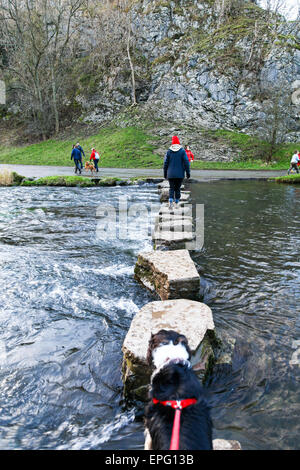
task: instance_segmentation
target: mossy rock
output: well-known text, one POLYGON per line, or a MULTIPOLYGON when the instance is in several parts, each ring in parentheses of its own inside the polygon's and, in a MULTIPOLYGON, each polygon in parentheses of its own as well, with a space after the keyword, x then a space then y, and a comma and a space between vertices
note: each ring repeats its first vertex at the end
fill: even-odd
POLYGON ((43 177, 33 181, 28 179, 23 180, 21 184, 23 186, 52 186, 75 187, 91 187, 95 186, 95 182, 83 177, 77 176, 51 176, 47 177, 43 177))
POLYGON ((12 173, 13 179, 13 184, 15 184, 20 185, 24 179, 25 177, 21 175, 16 172, 13 171, 12 173))
POLYGON ((106 177, 108 178, 101 178, 98 183, 99 186, 116 186, 119 181, 123 182, 122 181, 120 178, 113 178, 106 177))

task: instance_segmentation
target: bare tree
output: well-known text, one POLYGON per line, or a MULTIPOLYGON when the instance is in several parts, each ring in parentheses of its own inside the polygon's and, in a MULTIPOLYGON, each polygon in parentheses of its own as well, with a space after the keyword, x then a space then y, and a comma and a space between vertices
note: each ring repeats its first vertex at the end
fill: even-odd
POLYGON ((67 88, 70 84, 67 78, 71 68, 74 57, 74 43, 78 30, 79 19, 77 15, 85 4, 87 0, 25 0, 21 2, 17 0, 0 0, 0 21, 1 25, 0 38, 0 45, 5 51, 8 58, 8 63, 2 66, 7 76, 8 84, 8 90, 17 104, 23 116, 34 123, 34 131, 45 139, 54 131, 58 132, 60 128, 61 110, 63 108, 64 96, 67 88))
POLYGON ((286 140, 287 133, 291 130, 290 120, 291 112, 291 97, 289 91, 289 83, 284 79, 278 79, 276 84, 271 88, 264 89, 263 112, 262 116, 257 122, 258 134, 261 139, 266 141, 268 145, 267 146, 266 161, 270 162, 274 153, 278 148, 278 146, 286 140))
POLYGON ((107 0, 99 4, 98 0, 89 0, 88 13, 93 23, 93 29, 102 33, 98 40, 97 37, 90 52, 89 58, 95 68, 95 59, 97 56, 97 64, 99 68, 103 63, 103 69, 108 69, 110 64, 113 64, 115 70, 127 71, 129 64, 130 74, 131 96, 131 106, 137 105, 136 88, 136 68, 134 62, 134 50, 135 38, 133 33, 130 15, 130 11, 134 1, 132 0, 107 0))

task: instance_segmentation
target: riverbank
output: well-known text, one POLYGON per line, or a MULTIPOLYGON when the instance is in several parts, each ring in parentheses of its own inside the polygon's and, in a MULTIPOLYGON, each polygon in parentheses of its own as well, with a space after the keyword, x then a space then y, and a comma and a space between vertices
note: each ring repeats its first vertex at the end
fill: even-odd
POLYGON ((270 180, 278 183, 293 184, 300 184, 300 174, 293 174, 291 175, 279 176, 275 178, 271 178, 270 180))
MULTIPOLYGON (((192 167, 191 172, 191 178, 200 181, 229 180, 252 180, 266 180, 272 177, 278 177, 286 174, 286 170, 197 170, 192 167)), ((17 173, 28 178, 38 178, 54 176, 70 176, 74 175, 74 171, 73 167, 59 166, 18 165, 6 164, 0 164, 0 171, 6 169, 17 173)), ((163 178, 163 173, 162 168, 158 169, 134 168, 100 168, 99 177, 111 177, 124 179, 131 178, 163 178)), ((83 173, 83 175, 90 175, 90 173, 83 173)))

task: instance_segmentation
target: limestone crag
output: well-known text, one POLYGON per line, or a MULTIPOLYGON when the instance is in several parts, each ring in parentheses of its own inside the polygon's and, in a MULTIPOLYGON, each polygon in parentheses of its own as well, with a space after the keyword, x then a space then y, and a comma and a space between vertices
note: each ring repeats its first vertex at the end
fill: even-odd
MULTIPOLYGON (((186 144, 192 138, 193 150, 205 160, 228 160, 232 158, 232 150, 228 144, 221 149, 201 135, 201 129, 228 129, 253 134, 260 132, 262 138, 272 115, 268 110, 272 101, 275 106, 283 90, 284 94, 281 117, 284 124, 282 132, 285 141, 297 142, 300 137, 299 123, 300 103, 300 68, 299 29, 296 22, 285 22, 283 18, 272 18, 254 2, 240 1, 236 7, 233 3, 222 23, 216 4, 208 1, 170 0, 142 0, 134 2, 128 16, 131 20, 132 34, 134 38, 134 51, 133 56, 140 116, 160 118, 169 125, 165 131, 159 124, 160 131, 169 133, 173 122, 181 129, 193 125, 200 131, 192 135, 185 129, 186 144), (265 27, 271 20, 270 29, 265 27)), ((115 112, 131 104, 131 91, 130 76, 121 65, 114 69, 110 68, 107 78, 101 80, 103 88, 91 101, 90 107, 85 105, 85 119, 94 121, 112 118, 115 112)))

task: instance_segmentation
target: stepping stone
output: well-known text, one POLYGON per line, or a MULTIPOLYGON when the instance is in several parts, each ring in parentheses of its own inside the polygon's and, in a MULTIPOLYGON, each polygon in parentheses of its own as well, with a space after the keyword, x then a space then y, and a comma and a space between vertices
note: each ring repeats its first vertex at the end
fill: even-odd
POLYGON ((188 232, 192 232, 193 230, 193 224, 191 219, 186 219, 178 218, 176 219, 168 219, 161 222, 158 222, 154 229, 157 231, 163 231, 188 232))
POLYGON ((202 356, 204 373, 208 371, 214 359, 213 343, 214 339, 214 324, 211 309, 206 305, 196 301, 185 299, 175 299, 177 300, 157 301, 146 304, 134 317, 122 347, 123 355, 122 378, 124 386, 124 393, 125 397, 129 397, 145 401, 150 381, 151 370, 146 360, 149 341, 152 333, 156 333, 161 329, 174 330, 186 336, 193 355, 191 362, 199 361, 199 357, 202 356))
POLYGON ((191 216, 183 215, 178 212, 177 214, 171 213, 169 210, 168 212, 164 212, 160 214, 158 214, 155 218, 155 225, 159 224, 160 223, 164 223, 170 221, 170 222, 182 220, 183 222, 186 221, 190 221, 191 223, 193 222, 193 218, 191 216))
MULTIPOLYGON (((158 191, 159 192, 160 192, 166 189, 169 190, 169 181, 167 180, 165 180, 163 181, 157 185, 158 191)), ((181 185, 181 189, 184 189, 184 185, 181 185)))
POLYGON ((188 250, 161 251, 155 251, 140 253, 135 268, 135 278, 151 291, 155 291, 160 296, 161 300, 184 298, 189 299, 194 299, 198 296, 200 284, 200 277, 192 260, 188 250))
POLYGON ((185 244, 194 241, 197 235, 193 232, 183 232, 167 231, 155 230, 152 235, 153 242, 155 243, 156 248, 163 246, 168 247, 171 249, 175 249, 184 248, 185 244))
POLYGON ((241 445, 238 441, 234 440, 214 439, 213 442, 213 450, 242 450, 241 445))
MULTIPOLYGON (((163 189, 160 194, 160 202, 165 202, 169 200, 169 190, 167 189, 163 189)), ((180 202, 188 202, 190 198, 190 192, 188 191, 181 191, 181 195, 180 202)))
POLYGON ((159 215, 164 215, 166 214, 186 216, 192 216, 192 208, 188 205, 189 206, 184 206, 184 205, 174 209, 170 210, 168 204, 162 204, 160 209, 159 211, 159 215))

